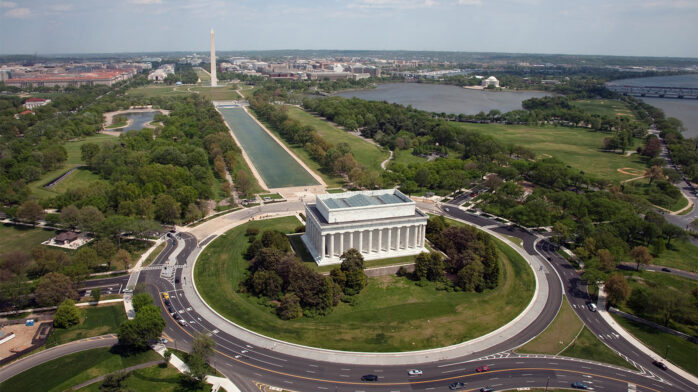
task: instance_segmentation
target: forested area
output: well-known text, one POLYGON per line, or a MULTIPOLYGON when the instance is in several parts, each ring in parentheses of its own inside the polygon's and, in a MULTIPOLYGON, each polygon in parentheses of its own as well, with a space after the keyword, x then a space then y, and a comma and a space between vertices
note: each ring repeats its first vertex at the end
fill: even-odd
POLYGON ((364 272, 364 261, 360 253, 354 249, 347 250, 341 257, 342 264, 331 271, 330 276, 326 276, 312 270, 293 254, 288 240, 283 233, 273 230, 265 231, 260 235, 257 229, 248 229, 246 234, 251 242, 245 255, 250 262, 247 279, 239 285, 240 290, 275 302, 277 315, 284 320, 294 319, 302 316, 309 317, 328 314, 341 301, 351 302, 350 297, 359 293, 366 286, 367 278, 364 272))
POLYGON ((198 82, 199 78, 196 72, 191 65, 185 64, 175 63, 175 73, 169 75, 164 79, 163 83, 170 85, 180 82, 184 84, 195 84, 198 82))

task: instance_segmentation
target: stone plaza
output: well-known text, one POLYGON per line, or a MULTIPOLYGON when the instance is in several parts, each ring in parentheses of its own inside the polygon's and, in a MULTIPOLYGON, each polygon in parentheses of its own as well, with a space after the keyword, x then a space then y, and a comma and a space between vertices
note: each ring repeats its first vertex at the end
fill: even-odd
POLYGON ((417 208, 413 201, 396 189, 349 192, 334 194, 318 195, 315 204, 305 204, 306 231, 302 238, 304 243, 319 266, 341 263, 340 257, 343 252, 351 248, 357 249, 366 260, 379 259, 415 255, 425 251, 424 240, 428 216, 417 208))

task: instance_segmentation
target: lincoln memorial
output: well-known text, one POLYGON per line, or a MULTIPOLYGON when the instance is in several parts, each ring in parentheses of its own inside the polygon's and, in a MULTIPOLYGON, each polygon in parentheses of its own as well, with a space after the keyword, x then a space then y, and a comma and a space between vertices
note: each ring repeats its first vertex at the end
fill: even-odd
POLYGON ((323 195, 318 195, 315 204, 305 204, 306 232, 302 237, 303 241, 318 265, 340 264, 340 254, 351 248, 358 249, 366 260, 415 255, 425 250, 424 243, 427 215, 418 209, 413 201, 398 190, 389 190, 362 191, 323 195))

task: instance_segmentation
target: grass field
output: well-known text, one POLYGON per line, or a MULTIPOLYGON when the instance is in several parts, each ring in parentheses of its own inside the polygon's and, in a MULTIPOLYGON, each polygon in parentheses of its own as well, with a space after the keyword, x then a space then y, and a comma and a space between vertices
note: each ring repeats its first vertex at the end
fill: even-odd
POLYGON ((661 253, 658 257, 655 257, 652 263, 658 265, 679 269, 691 272, 698 272, 698 248, 687 240, 679 241, 674 240, 671 244, 670 248, 661 253))
POLYGON ((561 355, 571 357, 594 360, 594 361, 606 363, 635 370, 630 363, 623 359, 616 353, 603 344, 586 326, 581 333, 571 346, 561 353, 561 355))
POLYGON ((658 331, 650 327, 626 319, 622 317, 613 315, 614 319, 625 329, 649 347, 656 353, 663 357, 668 350, 668 361, 680 367, 694 375, 698 375, 697 345, 686 341, 680 337, 658 331))
POLYGON ((412 163, 418 164, 422 164, 427 162, 426 158, 419 157, 412 154, 412 150, 411 148, 407 150, 395 150, 393 158, 389 163, 398 163, 407 166, 412 163))
MULTIPOLYGON (((628 193, 642 198, 660 207, 673 212, 681 210, 688 205, 689 201, 678 189, 675 189, 676 193, 676 198, 669 197, 655 185, 650 185, 650 181, 649 178, 640 178, 638 179, 624 183, 624 193, 628 193)), ((676 188, 673 184, 672 187, 676 188)))
POLYGON ((39 245, 44 241, 56 235, 53 230, 46 230, 38 228, 32 228, 27 226, 11 225, 0 225, 0 254, 16 251, 24 251, 26 252, 39 245))
MULTIPOLYGON (((121 384, 124 391, 136 391, 181 392, 206 392, 211 390, 211 384, 205 384, 199 389, 191 389, 186 387, 180 383, 180 374, 174 367, 170 366, 164 368, 157 365, 146 368, 133 371, 129 375, 121 384)), ((83 392, 104 392, 100 387, 102 382, 98 382, 77 390, 83 392)))
POLYGON ((52 190, 59 193, 63 193, 69 190, 69 189, 86 187, 95 181, 99 180, 100 176, 91 172, 89 169, 82 167, 79 168, 53 187, 52 190))
POLYGON ((591 114, 595 114, 606 117, 614 118, 618 116, 627 116, 634 119, 635 117, 631 110, 623 103, 615 100, 599 99, 588 99, 584 100, 578 100, 573 102, 573 105, 576 106, 586 112, 591 114))
POLYGON ((61 168, 46 173, 38 180, 27 184, 31 190, 32 194, 42 199, 56 196, 61 193, 53 189, 48 189, 43 187, 48 183, 74 167, 84 163, 81 158, 81 153, 80 149, 83 144, 88 143, 94 143, 101 144, 111 142, 115 142, 117 138, 110 135, 101 134, 93 136, 87 137, 77 140, 64 143, 64 146, 67 152, 67 160, 61 168))
POLYGON ((525 353, 538 353, 558 355, 573 341, 583 326, 582 322, 577 316, 565 297, 563 297, 563 302, 557 315, 551 324, 547 327, 545 331, 523 346, 517 349, 518 352, 525 353))
POLYGON ((194 70, 199 78, 201 83, 210 82, 211 78, 209 73, 208 73, 200 67, 194 67, 194 70))
POLYGON ((11 378, 0 384, 0 390, 4 391, 43 392, 63 391, 90 379, 145 362, 157 360, 161 358, 158 354, 151 350, 129 355, 123 355, 113 347, 89 350, 68 355, 32 368, 11 378))
POLYGON ((61 344, 80 339, 112 333, 116 333, 119 326, 126 318, 123 304, 117 302, 117 304, 106 306, 80 308, 83 312, 82 322, 78 325, 66 329, 60 328, 53 329, 46 343, 46 347, 51 347, 61 344))
MULTIPOLYGON (((603 139, 610 136, 609 134, 589 131, 581 129, 549 126, 541 127, 495 124, 473 124, 455 123, 460 127, 481 132, 492 136, 503 143, 520 145, 531 149, 537 154, 538 158, 550 156, 555 157, 574 168, 596 177, 619 181, 634 177, 617 171, 622 168, 630 168, 640 170, 644 173, 646 167, 637 154, 626 156, 620 154, 602 151, 603 139)), ((632 151, 639 145, 640 141, 636 139, 628 151, 632 151)))
POLYGON ((263 230, 273 228, 289 233, 299 224, 294 217, 248 222, 231 230, 211 243, 200 257, 195 268, 195 282, 204 299, 217 311, 240 325, 272 337, 301 344, 332 349, 366 351, 404 351, 439 347, 468 340, 492 331, 515 317, 528 303, 533 292, 533 276, 526 262, 512 249, 497 241, 501 263, 501 282, 497 289, 480 293, 438 291, 432 282, 422 287, 406 278, 391 276, 371 278, 353 306, 342 302, 327 316, 284 321, 279 319, 266 301, 238 293, 237 289, 248 264, 242 257, 242 253, 247 247, 248 241, 244 234, 248 226, 263 230))
POLYGON ((316 129, 319 135, 324 139, 333 144, 346 143, 351 147, 351 150, 356 160, 368 169, 376 171, 382 171, 380 164, 389 157, 389 152, 383 150, 379 147, 361 138, 344 131, 334 126, 322 118, 316 117, 305 111, 296 107, 288 107, 288 111, 289 117, 298 121, 304 125, 309 125, 316 129))
POLYGON ((138 95, 146 97, 152 97, 183 96, 191 94, 200 94, 211 100, 235 100, 240 98, 239 94, 230 86, 211 87, 203 86, 173 86, 151 85, 129 89, 126 95, 138 95))

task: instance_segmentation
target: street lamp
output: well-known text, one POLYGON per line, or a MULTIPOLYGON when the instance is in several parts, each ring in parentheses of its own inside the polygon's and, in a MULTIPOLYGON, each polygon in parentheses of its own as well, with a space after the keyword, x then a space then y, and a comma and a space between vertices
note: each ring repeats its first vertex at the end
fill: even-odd
POLYGON ((667 360, 668 360, 668 354, 670 347, 670 345, 667 345, 666 347, 664 359, 667 360))
POLYGON ((545 389, 545 392, 549 391, 548 390, 549 383, 550 379, 549 375, 547 378, 545 389))

